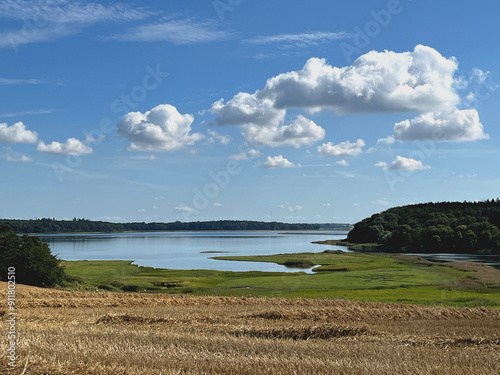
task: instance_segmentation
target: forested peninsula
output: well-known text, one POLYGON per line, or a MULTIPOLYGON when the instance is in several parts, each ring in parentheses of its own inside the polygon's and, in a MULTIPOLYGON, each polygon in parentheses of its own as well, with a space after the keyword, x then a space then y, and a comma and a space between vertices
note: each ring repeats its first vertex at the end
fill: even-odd
POLYGON ((353 229, 348 233, 347 242, 357 244, 374 243, 385 251, 432 253, 430 252, 481 254, 500 254, 500 199, 475 202, 448 202, 417 204, 392 208, 363 220, 355 224, 353 229))
MULTIPOLYGON (((56 233, 109 232, 144 231, 215 231, 219 230, 228 231, 265 230, 281 231, 296 230, 318 230, 322 226, 319 224, 304 224, 298 223, 294 224, 277 222, 245 221, 228 220, 214 221, 182 222, 178 221, 174 222, 155 222, 149 223, 141 222, 119 223, 114 223, 102 221, 94 221, 86 219, 60 220, 45 218, 39 219, 22 220, 6 219, 0 219, 0 226, 7 224, 16 232, 21 233, 56 233)), ((351 226, 347 224, 328 224, 336 228, 329 227, 328 229, 350 229, 351 226)))

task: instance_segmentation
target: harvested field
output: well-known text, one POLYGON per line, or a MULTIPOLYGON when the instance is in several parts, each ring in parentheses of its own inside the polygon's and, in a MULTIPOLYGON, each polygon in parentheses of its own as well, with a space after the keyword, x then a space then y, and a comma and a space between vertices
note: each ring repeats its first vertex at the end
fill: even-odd
MULTIPOLYGON (((17 285, 16 305, 18 314, 17 329, 17 366, 12 372, 2 368, 2 374, 96 374, 329 374, 494 374, 500 372, 500 309, 441 307, 312 299, 287 299, 136 294, 96 292, 70 292, 17 285)), ((1 340, 2 363, 6 363, 7 340, 1 340)), ((3 317, 0 330, 6 337, 7 323, 3 317)), ((2 292, 6 292, 6 284, 1 282, 2 292)))

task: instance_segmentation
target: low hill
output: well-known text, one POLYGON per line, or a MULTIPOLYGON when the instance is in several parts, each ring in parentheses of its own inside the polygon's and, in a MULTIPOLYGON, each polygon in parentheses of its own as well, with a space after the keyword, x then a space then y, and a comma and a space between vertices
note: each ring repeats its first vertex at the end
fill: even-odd
POLYGON ((447 202, 418 204, 392 208, 356 223, 348 235, 348 241, 354 243, 375 243, 384 246, 384 250, 390 251, 467 253, 472 254, 500 254, 500 199, 477 202, 447 202))

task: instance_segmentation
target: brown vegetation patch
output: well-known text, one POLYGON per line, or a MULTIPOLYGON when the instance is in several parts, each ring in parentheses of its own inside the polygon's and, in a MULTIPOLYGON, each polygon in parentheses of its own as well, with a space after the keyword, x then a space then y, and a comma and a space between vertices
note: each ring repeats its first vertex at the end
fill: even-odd
POLYGON ((500 270, 486 265, 482 263, 472 262, 452 262, 449 264, 458 269, 469 271, 475 271, 474 280, 478 283, 485 284, 490 287, 494 287, 500 288, 500 270))
POLYGON ((434 264, 438 264, 438 263, 427 260, 419 256, 413 255, 393 255, 394 258, 399 262, 404 263, 408 263, 416 265, 426 266, 430 266, 434 264))
POLYGON ((500 320, 500 309, 493 310, 484 308, 445 308, 429 306, 404 305, 375 303, 367 303, 340 301, 335 301, 337 306, 330 306, 322 308, 302 309, 288 309, 268 310, 248 315, 249 318, 260 318, 272 320, 308 320, 317 321, 324 320, 361 321, 366 322, 377 321, 381 319, 388 321, 399 321, 412 319, 427 320, 479 319, 484 318, 500 320))
POLYGON ((257 329, 242 329, 232 332, 237 337, 245 336, 249 337, 269 339, 286 339, 299 340, 322 339, 328 339, 344 337, 350 337, 363 335, 367 335, 368 333, 367 329, 339 326, 314 326, 312 327, 291 327, 279 328, 257 329))
POLYGON ((425 338, 394 338, 394 342, 401 345, 418 346, 428 346, 441 347, 445 349, 454 347, 457 348, 481 348, 494 350, 498 350, 500 347, 500 339, 488 339, 479 337, 461 338, 454 339, 439 337, 429 337, 425 338))
POLYGON ((147 324, 162 323, 174 323, 179 322, 175 319, 163 318, 149 318, 141 316, 135 316, 128 314, 115 315, 111 314, 106 314, 98 319, 97 318, 96 324, 112 324, 135 323, 147 324))

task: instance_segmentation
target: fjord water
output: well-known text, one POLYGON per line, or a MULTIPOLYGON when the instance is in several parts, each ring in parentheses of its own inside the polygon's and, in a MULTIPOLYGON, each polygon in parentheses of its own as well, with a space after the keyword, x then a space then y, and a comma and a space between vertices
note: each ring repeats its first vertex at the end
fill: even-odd
MULTIPOLYGON (((254 262, 226 261, 211 259, 216 256, 233 255, 267 255, 283 253, 320 252, 329 249, 349 251, 346 247, 314 244, 310 242, 331 239, 342 239, 346 237, 347 232, 289 232, 285 233, 269 231, 213 231, 211 232, 154 232, 67 234, 41 235, 41 239, 49 245, 53 254, 64 260, 131 260, 137 265, 171 269, 206 269, 228 271, 312 272, 312 268, 308 269, 290 268, 272 263, 254 262)), ((496 267, 500 266, 499 256, 486 256, 463 254, 407 254, 420 256, 433 261, 467 261, 482 262, 496 267)))
POLYGON ((314 244, 310 242, 331 239, 344 239, 347 233, 333 232, 316 232, 284 233, 269 231, 224 231, 222 232, 144 232, 122 233, 82 234, 66 234, 40 235, 41 239, 49 245, 53 254, 64 260, 132 260, 137 265, 171 269, 205 269, 235 271, 275 271, 284 272, 311 271, 302 269, 289 268, 272 263, 258 262, 243 262, 215 260, 210 258, 215 256, 232 255, 266 255, 284 253, 315 252, 321 252, 327 249, 340 249, 346 251, 346 247, 314 244))

